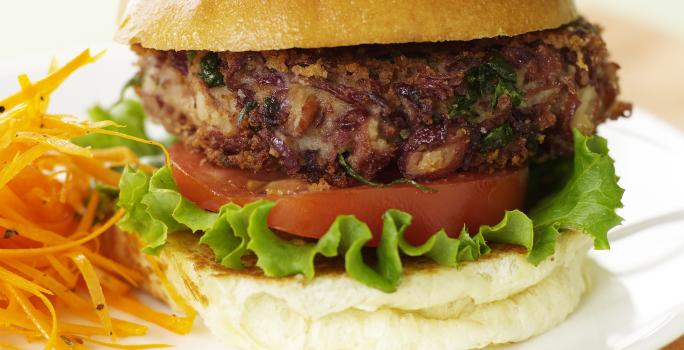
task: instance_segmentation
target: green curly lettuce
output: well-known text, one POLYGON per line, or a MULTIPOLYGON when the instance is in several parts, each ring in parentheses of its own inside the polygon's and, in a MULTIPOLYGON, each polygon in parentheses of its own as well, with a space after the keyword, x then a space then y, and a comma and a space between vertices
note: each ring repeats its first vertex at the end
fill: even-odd
MULTIPOLYGON (((149 139, 144 124, 146 117, 140 102, 132 99, 122 99, 109 108, 104 108, 98 105, 92 107, 87 111, 90 118, 93 122, 106 121, 113 121, 122 127, 108 127, 105 129, 110 129, 143 139, 149 139)), ((83 146, 88 146, 99 149, 123 146, 130 149, 139 156, 156 156, 161 154, 161 149, 157 146, 146 144, 112 135, 98 134, 93 133, 77 137, 72 140, 75 144, 83 146)))
POLYGON ((205 244, 213 250, 216 260, 223 265, 235 269, 243 268, 241 257, 250 252, 257 257, 257 265, 268 276, 286 276, 300 274, 309 279, 315 276, 314 260, 318 254, 327 257, 344 256, 346 271, 350 277, 368 286, 387 292, 395 291, 400 283, 402 272, 402 256, 426 256, 441 265, 456 267, 460 262, 477 260, 491 251, 488 243, 502 243, 526 247, 528 261, 536 265, 554 253, 558 237, 564 229, 576 229, 593 237, 596 249, 608 249, 607 231, 622 221, 614 211, 621 206, 622 189, 618 186, 612 159, 608 155, 606 140, 598 136, 586 136, 574 131, 575 153, 572 171, 558 191, 543 199, 526 214, 518 210, 508 211, 496 226, 483 226, 473 235, 464 227, 457 237, 450 237, 441 229, 422 245, 414 246, 403 238, 413 219, 410 214, 393 209, 384 212, 382 234, 376 250, 376 264, 367 264, 361 251, 373 235, 365 223, 350 215, 339 215, 324 235, 314 243, 287 240, 274 233, 267 225, 267 216, 276 203, 263 200, 240 206, 231 203, 223 206, 218 213, 212 213, 201 209, 180 194, 168 166, 151 175, 126 167, 121 180, 118 205, 128 212, 118 225, 126 231, 138 233, 146 244, 144 252, 158 255, 170 233, 186 230, 201 233, 200 243, 205 244))
POLYGON ((615 174, 614 161, 608 154, 607 139, 597 136, 587 137, 575 129, 573 132, 575 148, 572 174, 560 190, 542 199, 528 212, 534 222, 535 230, 549 231, 548 236, 555 236, 563 229, 572 229, 582 231, 593 238, 595 249, 610 249, 607 234, 609 230, 622 222, 622 218, 616 213, 616 209, 622 207, 621 199, 624 191, 617 183, 618 178, 615 174))
POLYGON ((138 233, 146 245, 143 248, 143 252, 157 256, 165 244, 169 233, 186 230, 198 231, 209 229, 217 220, 218 214, 203 210, 181 195, 172 177, 169 166, 160 169, 151 176, 140 170, 136 171, 129 167, 125 167, 120 181, 118 206, 126 210, 125 216, 118 222, 118 226, 125 231, 138 233))

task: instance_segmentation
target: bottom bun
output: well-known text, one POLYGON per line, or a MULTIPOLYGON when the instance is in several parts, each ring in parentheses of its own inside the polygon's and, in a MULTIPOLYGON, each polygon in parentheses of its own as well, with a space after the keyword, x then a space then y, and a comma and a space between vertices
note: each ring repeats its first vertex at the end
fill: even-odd
MULTIPOLYGON (((242 348, 295 349, 466 349, 524 340, 548 330, 563 320, 576 308, 587 286, 582 267, 592 240, 580 233, 566 231, 560 236, 555 255, 535 267, 527 262, 524 250, 503 246, 495 246, 492 253, 475 262, 462 263, 458 268, 441 267, 425 259, 407 259, 401 284, 397 292, 388 294, 365 286, 348 277, 344 272, 343 262, 329 259, 317 263, 317 276, 309 282, 299 276, 280 278, 267 278, 255 267, 239 271, 228 269, 214 262, 211 251, 207 247, 197 243, 197 236, 189 233, 172 234, 159 259, 172 285, 199 313, 210 330, 229 345, 242 348)), ((118 231, 109 235, 113 248, 112 257, 145 272, 151 278, 142 286, 150 293, 168 302, 165 292, 140 253, 137 237, 118 231)))

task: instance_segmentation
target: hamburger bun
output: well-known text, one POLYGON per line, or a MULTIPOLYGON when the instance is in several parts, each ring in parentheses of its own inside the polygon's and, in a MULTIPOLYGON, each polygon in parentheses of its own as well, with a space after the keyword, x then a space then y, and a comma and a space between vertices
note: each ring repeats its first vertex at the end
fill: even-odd
MULTIPOLYGON (((342 264, 333 262, 317 266, 317 277, 308 281, 298 276, 282 278, 264 277, 259 269, 231 270, 215 263, 209 247, 198 244, 196 236, 189 233, 172 234, 159 259, 167 277, 188 303, 199 312, 208 328, 228 345, 250 349, 270 348, 285 349, 347 349, 364 348, 387 349, 466 349, 523 340, 546 331, 559 323, 576 308, 587 285, 582 268, 591 240, 583 233, 566 231, 559 238, 555 255, 535 267, 526 260, 524 249, 496 245, 491 254, 477 261, 463 263, 457 268, 442 267, 423 259, 407 259, 401 285, 397 292, 388 294, 361 284, 346 275, 342 264)), ((143 286, 148 292, 170 303, 170 299, 140 251, 138 237, 118 230, 107 235, 114 259, 140 270, 150 277, 143 286)))
POLYGON ((146 48, 161 50, 252 51, 274 50, 293 48, 315 48, 370 44, 471 40, 499 36, 512 36, 524 33, 558 27, 578 18, 573 0, 528 0, 510 1, 506 0, 396 1, 372 1, 296 0, 289 1, 267 0, 258 1, 212 0, 180 1, 168 0, 129 0, 121 18, 116 40, 124 44, 139 44, 146 48))

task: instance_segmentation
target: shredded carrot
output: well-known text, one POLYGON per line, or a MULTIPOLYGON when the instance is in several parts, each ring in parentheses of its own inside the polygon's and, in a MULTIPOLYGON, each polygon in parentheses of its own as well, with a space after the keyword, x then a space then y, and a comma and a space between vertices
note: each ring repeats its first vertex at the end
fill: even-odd
POLYGON ((75 234, 70 237, 71 238, 77 237, 82 233, 87 233, 92 226, 95 216, 97 207, 99 203, 99 191, 93 191, 90 198, 86 208, 86 211, 80 221, 75 234))
POLYGON ((85 337, 81 339, 83 340, 97 344, 103 346, 115 349, 141 350, 147 349, 168 348, 172 345, 162 344, 156 344, 134 345, 124 345, 104 342, 91 338, 85 337))
POLYGON ((0 188, 5 186, 9 180, 15 176, 25 167, 45 153, 50 149, 47 145, 36 145, 31 148, 27 150, 20 155, 15 157, 8 166, 3 167, 0 171, 0 188))
POLYGON ((23 217, 19 214, 15 214, 14 210, 10 208, 3 208, 6 217, 11 218, 16 221, 0 218, 0 225, 6 229, 10 229, 16 232, 21 232, 21 236, 37 242, 49 244, 68 242, 66 239, 58 234, 38 227, 23 217))
POLYGON ((171 160, 170 155, 168 151, 163 144, 159 142, 145 139, 137 137, 116 131, 104 129, 96 131, 99 133, 104 134, 121 137, 121 138, 128 139, 142 143, 156 146, 160 148, 163 152, 165 156, 165 160, 167 164, 171 164, 171 160))
POLYGON ((43 294, 52 295, 53 293, 47 289, 32 282, 1 267, 0 268, 0 280, 5 282, 10 283, 14 286, 23 290, 35 293, 39 293, 43 294))
POLYGON ((95 230, 90 234, 78 240, 67 243, 56 245, 40 248, 14 249, 0 249, 0 258, 15 257, 27 257, 60 252, 83 245, 83 244, 92 240, 100 236, 113 226, 115 223, 123 217, 124 213, 123 209, 120 209, 101 227, 95 230))
POLYGON ((91 263, 84 255, 79 253, 70 256, 80 271, 85 281, 86 285, 91 297, 92 303, 103 326, 113 340, 116 340, 116 335, 114 332, 111 319, 108 310, 108 308, 100 282, 94 269, 91 263))
POLYGON ((46 258, 51 265, 54 270, 58 273, 69 289, 74 288, 78 280, 78 276, 74 273, 67 267, 59 261, 59 259, 52 255, 46 255, 46 258))
POLYGON ((141 303, 132 295, 124 297, 120 297, 116 295, 108 295, 111 302, 116 308, 125 312, 132 313, 141 312, 137 315, 143 319, 179 334, 187 334, 191 329, 193 324, 193 320, 185 317, 179 317, 175 315, 170 315, 156 311, 141 303))
MULTIPOLYGON (((168 151, 159 143, 130 136, 106 128, 116 126, 112 121, 85 122, 66 115, 47 113, 50 95, 69 75, 82 66, 96 61, 101 54, 93 56, 86 50, 62 67, 52 62, 48 76, 34 83, 25 74, 18 77, 20 91, 0 101, 0 173, 0 334, 12 334, 24 336, 29 341, 43 340, 45 349, 86 349, 91 344, 121 349, 146 349, 168 347, 162 344, 119 345, 100 340, 95 337, 124 337, 145 335, 148 326, 111 317, 108 305, 178 333, 187 333, 193 325, 194 311, 182 301, 163 275, 154 258, 150 258, 154 270, 169 290, 169 295, 188 316, 179 317, 158 312, 140 303, 131 290, 147 277, 105 256, 101 250, 101 236, 116 224, 126 213, 121 208, 104 219, 97 213, 102 199, 94 184, 118 185, 120 173, 114 168, 130 164, 150 173, 155 169, 142 163, 130 149, 123 147, 95 150, 72 143, 73 138, 90 133, 113 135, 161 147, 168 161, 168 151), (74 316, 89 323, 73 323, 74 316)), ((10 343, 0 343, 0 349, 17 349, 23 347, 10 343)))
POLYGON ((47 324, 42 318, 43 315, 38 311, 21 291, 16 289, 11 285, 11 281, 5 281, 4 286, 7 293, 21 308, 25 312, 29 319, 36 327, 36 328, 46 340, 45 349, 50 349, 55 345, 57 334, 57 322, 56 313, 53 306, 44 294, 40 293, 30 293, 34 296, 38 297, 45 305, 48 308, 51 319, 51 324, 48 331, 47 324))
POLYGON ((21 349, 10 344, 2 342, 0 342, 0 349, 13 350, 21 350, 21 349))
POLYGON ((140 283, 144 278, 138 271, 131 269, 105 257, 98 254, 94 254, 85 250, 83 252, 86 256, 90 260, 94 263, 99 267, 103 269, 113 273, 121 277, 133 286, 137 286, 139 281, 140 283))
POLYGON ((152 167, 140 162, 137 156, 130 148, 121 146, 105 149, 98 149, 92 151, 95 157, 110 163, 110 166, 122 166, 131 164, 135 165, 144 171, 150 173, 156 170, 152 167))
POLYGON ((75 157, 71 160, 82 170, 90 174, 94 179, 101 183, 105 184, 109 186, 117 186, 119 182, 120 174, 117 172, 110 169, 104 167, 104 163, 96 159, 81 157, 75 157))
POLYGON ((0 103, 6 110, 10 110, 19 105, 26 102, 27 99, 26 94, 30 98, 40 94, 36 92, 40 92, 44 98, 49 96, 65 79, 77 69, 86 64, 94 62, 105 53, 102 52, 95 56, 91 56, 89 50, 85 50, 80 54, 64 66, 53 71, 49 76, 33 85, 31 88, 25 88, 2 101, 0 103))
POLYGON ((193 321, 196 315, 196 311, 182 298, 178 292, 169 281, 167 277, 163 272, 156 259, 147 255, 147 259, 155 274, 159 278, 167 293, 177 308, 179 308, 187 315, 182 319, 186 319, 185 327, 177 333, 185 334, 191 331, 193 321))
POLYGON ((49 288, 51 292, 58 296, 66 305, 73 309, 84 310, 88 308, 89 303, 83 299, 64 285, 60 283, 50 275, 45 274, 41 271, 19 261, 8 261, 6 264, 25 275, 33 279, 35 283, 39 283, 49 288))

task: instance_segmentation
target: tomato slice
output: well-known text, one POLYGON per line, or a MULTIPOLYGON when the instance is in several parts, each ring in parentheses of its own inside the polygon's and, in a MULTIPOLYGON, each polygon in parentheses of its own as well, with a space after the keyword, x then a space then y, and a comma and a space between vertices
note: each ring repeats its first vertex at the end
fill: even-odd
POLYGON ((282 175, 255 175, 249 172, 213 166, 202 159, 200 155, 191 152, 182 146, 176 145, 170 149, 174 168, 174 177, 183 195, 207 210, 217 211, 224 203, 244 204, 262 198, 275 201, 276 205, 269 214, 268 223, 271 228, 294 235, 312 238, 318 238, 324 234, 338 215, 351 214, 368 224, 374 237, 369 246, 377 245, 382 228, 382 215, 387 209, 394 208, 410 213, 414 218, 404 237, 412 244, 421 244, 442 227, 451 237, 458 235, 465 224, 473 233, 482 225, 494 225, 502 219, 505 211, 521 208, 524 202, 528 175, 527 168, 499 172, 485 175, 477 174, 458 174, 425 184, 438 191, 434 193, 423 192, 410 185, 398 185, 382 188, 363 186, 297 193, 277 196, 254 192, 249 189, 249 181, 274 181, 280 179, 282 175))

